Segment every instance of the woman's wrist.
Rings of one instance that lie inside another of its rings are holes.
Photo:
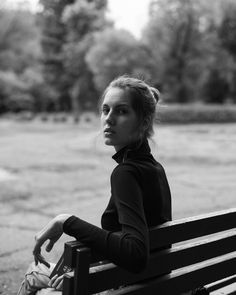
[[[72,216],[71,214],[60,214],[56,216],[56,219],[62,230],[63,232],[63,225],[66,220]]]

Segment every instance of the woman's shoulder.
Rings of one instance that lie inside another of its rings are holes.
[[[160,177],[166,174],[163,165],[152,157],[148,159],[144,160],[138,160],[140,159],[132,160],[127,160],[123,162],[118,164],[114,169],[112,173],[112,177],[119,177],[124,175],[127,176],[131,175],[138,179],[139,180],[148,177]]]
[[[138,163],[136,163],[133,161],[127,160],[123,162],[118,164],[113,170],[113,173],[119,173],[123,171],[132,171],[137,169],[138,167]]]
[[[118,164],[113,170],[111,176],[112,177],[114,178],[115,177],[127,176],[132,175],[136,176],[140,173],[139,170],[138,164],[133,161],[130,161],[128,160]]]

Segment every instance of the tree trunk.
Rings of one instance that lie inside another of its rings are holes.
[[[80,85],[78,80],[72,87],[71,90],[71,101],[72,111],[74,119],[74,122],[77,123],[79,122],[80,115],[81,113],[81,109],[79,101],[80,89]]]

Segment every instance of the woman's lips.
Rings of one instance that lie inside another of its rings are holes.
[[[108,136],[112,136],[111,135],[115,134],[115,131],[109,128],[106,128],[104,131],[104,135]]]

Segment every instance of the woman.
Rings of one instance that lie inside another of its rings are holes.
[[[153,126],[159,94],[158,90],[150,86],[142,80],[126,76],[121,76],[111,82],[102,96],[101,113],[101,120],[104,139],[106,145],[114,146],[116,153],[112,158],[118,163],[111,175],[111,195],[108,205],[101,218],[102,229],[76,217],[66,214],[59,215],[49,222],[36,236],[36,242],[33,253],[35,258],[35,267],[44,267],[47,263],[41,255],[41,247],[45,241],[50,240],[45,250],[50,251],[55,243],[63,233],[74,237],[95,250],[117,265],[131,272],[136,273],[145,269],[149,255],[149,227],[171,220],[171,197],[168,182],[163,168],[153,157],[150,151],[148,140],[153,134]],[[44,287],[50,286],[57,290],[61,290],[63,276],[54,276],[51,280],[47,279]],[[24,281],[19,294],[34,294],[29,287],[29,282]],[[49,274],[52,269],[47,269]]]

